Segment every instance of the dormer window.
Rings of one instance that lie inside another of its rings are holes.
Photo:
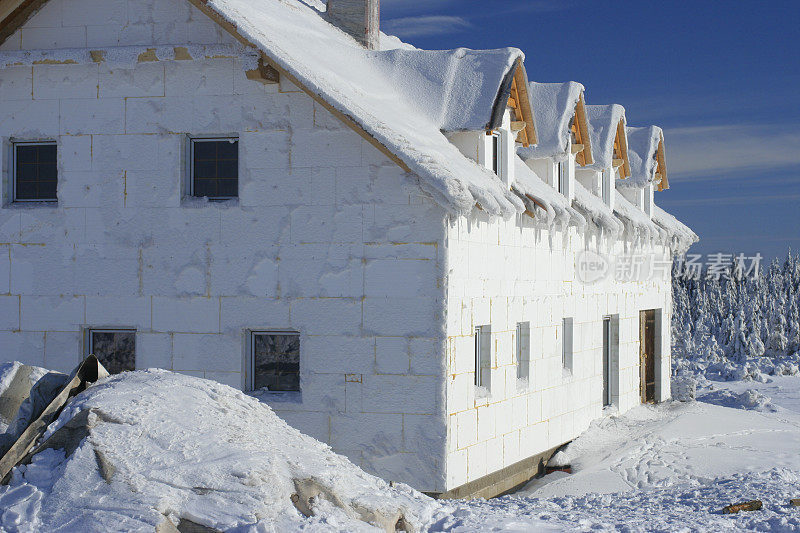
[[[492,135],[491,147],[492,155],[491,153],[492,168],[496,175],[501,176],[501,159],[500,155],[501,141],[499,132],[493,132]]]

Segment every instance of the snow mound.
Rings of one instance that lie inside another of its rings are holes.
[[[701,395],[698,399],[704,402],[732,408],[758,411],[761,412],[776,412],[777,410],[769,398],[757,390],[749,389],[739,393],[733,391],[722,389],[724,390],[713,390]]]
[[[436,502],[404,485],[393,486],[366,473],[327,446],[285,424],[268,406],[230,387],[206,380],[154,369],[112,376],[94,385],[71,401],[45,434],[43,442],[30,464],[15,468],[9,487],[0,487],[1,528],[11,531],[139,531],[152,531],[167,519],[176,525],[182,520],[222,530],[253,531],[288,531],[308,528],[315,531],[357,531],[383,529],[419,530],[436,508]]]

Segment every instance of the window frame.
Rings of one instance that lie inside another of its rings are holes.
[[[139,331],[134,327],[86,327],[84,330],[84,358],[94,353],[93,346],[93,333],[132,333],[134,336],[134,365],[133,372],[137,369],[137,359],[136,337]]]
[[[571,375],[574,370],[574,317],[564,317],[562,320],[562,367],[563,371]]]
[[[188,197],[195,198],[206,198],[210,201],[217,202],[234,200],[239,198],[239,190],[241,170],[241,162],[239,146],[241,140],[238,134],[223,135],[190,135],[187,140],[188,144],[187,170],[188,176],[185,193]],[[236,196],[223,196],[215,197],[195,195],[195,168],[194,147],[196,142],[222,142],[224,141],[233,142],[234,140],[237,147],[237,192]]]
[[[302,336],[300,332],[295,330],[281,329],[272,330],[266,329],[247,329],[248,348],[246,366],[246,377],[245,386],[247,392],[255,392],[259,390],[255,388],[255,365],[256,361],[255,346],[255,337],[259,335],[274,335],[297,336],[300,343],[300,351],[298,359],[298,389],[286,391],[265,391],[264,394],[298,394],[302,392],[302,383],[300,379],[302,355]]]
[[[502,137],[499,131],[493,131],[491,134],[491,157],[490,155],[491,168],[498,177],[502,179],[503,175],[502,148]]]
[[[474,362],[475,368],[474,383],[476,387],[483,387],[491,391],[491,364],[492,360],[491,347],[491,327],[488,325],[474,327]],[[488,366],[483,364],[488,362]],[[486,374],[484,376],[484,368]]]
[[[517,365],[517,378],[530,380],[531,333],[530,322],[518,322],[516,325],[516,340],[515,353]]]
[[[12,139],[9,141],[10,147],[10,161],[9,170],[10,186],[8,190],[10,193],[10,203],[19,204],[58,204],[58,193],[57,189],[58,185],[58,142],[52,139],[30,140],[20,140]],[[56,146],[56,197],[51,199],[19,199],[17,196],[17,185],[18,180],[17,173],[17,146]]]

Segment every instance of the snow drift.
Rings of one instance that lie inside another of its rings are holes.
[[[64,444],[35,454],[31,463],[14,469],[9,487],[0,487],[1,525],[7,531],[152,531],[186,521],[222,530],[285,531],[309,527],[318,530],[419,530],[437,507],[434,501],[404,485],[393,486],[366,473],[326,446],[288,426],[268,406],[226,385],[170,372],[153,369],[108,377],[72,400],[43,437]]]

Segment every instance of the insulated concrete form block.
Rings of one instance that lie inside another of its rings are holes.
[[[156,97],[161,97],[165,95],[165,64],[161,61],[151,63],[137,63],[133,68],[108,64],[101,64],[99,68],[99,99],[119,97],[123,98]]]
[[[173,337],[173,367],[177,370],[192,370],[238,372],[242,367],[241,359],[233,355],[241,353],[241,338],[237,335],[191,334],[185,334],[175,333]]]
[[[21,35],[21,46],[25,49],[66,49],[81,48],[85,47],[87,43],[85,27],[65,27],[54,31],[50,28],[23,28],[19,31]]]
[[[188,95],[233,95],[233,71],[234,63],[233,59],[205,59],[188,62],[177,61],[165,62],[165,95],[169,97],[174,96],[186,97]],[[178,40],[170,42],[186,42],[185,37],[183,41]]]
[[[20,329],[20,297],[15,295],[0,296],[0,330],[5,330],[12,331]]]
[[[21,296],[21,329],[27,331],[77,331],[85,321],[85,297],[55,296],[50,297],[34,296]]]
[[[44,139],[57,137],[59,133],[59,112],[60,102],[56,99],[43,101],[24,99],[22,100],[11,100],[4,102],[0,109],[0,135],[7,137],[12,137],[20,139]]]
[[[0,79],[0,102],[4,102],[10,100],[26,100],[32,98],[32,67],[26,66],[19,66],[15,67],[8,67],[3,70],[3,75]]]
[[[409,340],[404,337],[377,337],[375,348],[375,368],[377,373],[384,374],[407,374],[409,371],[409,363],[410,357]]]
[[[221,297],[220,302],[221,315],[220,320],[222,333],[228,333],[241,332],[245,329],[251,329],[255,331],[282,331],[290,327],[290,302],[282,299],[259,297],[243,297]]]
[[[291,324],[293,328],[309,335],[334,335],[357,336],[361,334],[361,314],[362,303],[358,299],[344,298],[303,298],[291,301]],[[332,316],[337,316],[337,321],[331,322],[326,319]]]
[[[371,454],[396,453],[401,451],[403,430],[403,415],[397,414],[351,413],[331,416],[331,446],[338,448],[357,449],[369,450]]]
[[[71,99],[97,98],[99,79],[99,68],[97,64],[80,64],[78,65],[34,65],[33,70],[33,94],[35,100],[52,99],[60,100]],[[86,46],[82,44],[78,47]]]
[[[44,367],[44,349],[45,343],[44,341],[45,333],[40,331],[36,332],[28,331],[4,331],[0,330],[0,352],[6,354],[13,354],[13,357],[6,357],[25,364]]]
[[[364,375],[363,380],[364,396],[366,400],[364,410],[372,412],[420,414],[433,414],[438,412],[440,401],[439,396],[443,389],[436,377],[422,376],[373,375]]]
[[[357,134],[349,130],[334,131],[322,130],[293,130],[292,135],[292,165],[297,168],[308,167],[360,167],[362,163],[361,156],[361,142]]]
[[[220,302],[218,298],[191,297],[187,298],[176,298],[152,297],[152,330],[162,332],[203,333],[210,334],[219,332],[219,316]]]
[[[86,300],[86,324],[90,327],[112,327],[133,328],[139,330],[151,330],[151,297],[126,297],[88,296]]]
[[[375,368],[375,356],[376,352],[375,339],[370,337],[327,335],[319,336],[311,335],[301,337],[301,352],[315,355],[308,359],[305,368],[308,372],[323,373],[341,373],[342,375],[351,374],[372,373]]]
[[[136,338],[136,369],[154,368],[173,369],[172,354],[172,335],[163,333],[153,333],[137,331]]]
[[[81,332],[76,330],[67,332],[57,332],[53,331],[45,333],[45,346],[44,367],[50,370],[59,372],[70,373],[80,362],[83,358],[81,351]]]
[[[401,298],[414,297],[424,297],[436,291],[438,278],[438,266],[434,261],[420,260],[404,260],[391,259],[387,260],[373,260],[367,261],[364,271],[364,292],[371,297],[397,297]],[[401,285],[396,282],[400,279],[404,280]]]

